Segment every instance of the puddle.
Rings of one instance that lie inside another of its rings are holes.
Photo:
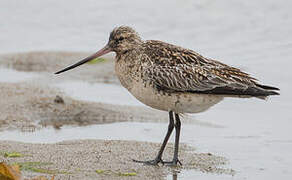
[[[16,83],[17,82],[25,81],[38,77],[39,75],[35,73],[22,72],[11,69],[5,68],[0,68],[0,82]]]
[[[77,127],[67,126],[63,126],[59,131],[51,127],[49,128],[44,128],[31,132],[22,132],[18,130],[0,132],[0,140],[4,140],[19,141],[27,143],[54,143],[67,140],[93,139],[114,140],[133,140],[137,141],[158,142],[162,141],[164,130],[168,127],[164,124],[150,123],[142,123],[125,122],[121,123],[117,123],[97,125],[85,126]],[[155,135],[157,132],[157,128],[160,128],[162,133],[160,137]],[[132,135],[135,134],[135,136]]]
[[[126,89],[118,85],[113,84],[97,83],[92,83],[77,81],[73,81],[69,82],[65,82],[54,85],[58,88],[59,88],[69,96],[76,99],[81,100],[95,102],[100,102],[110,104],[122,105],[139,106],[145,106],[140,102],[133,97]]]

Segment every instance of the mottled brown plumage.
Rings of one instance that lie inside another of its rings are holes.
[[[143,103],[153,108],[169,112],[170,123],[164,141],[156,158],[150,161],[134,161],[155,165],[159,163],[166,163],[172,165],[176,165],[181,162],[178,159],[178,149],[180,130],[180,122],[179,113],[195,113],[204,111],[220,101],[225,97],[253,97],[264,98],[271,95],[278,95],[277,88],[259,84],[255,78],[237,68],[229,66],[221,62],[204,57],[194,51],[160,41],[155,40],[143,41],[135,30],[126,26],[121,26],[113,30],[110,35],[107,45],[101,50],[89,57],[69,67],[57,72],[57,74],[71,69],[76,67],[111,51],[116,52],[115,72],[121,83],[130,93]],[[175,148],[173,160],[169,162],[162,161],[161,157],[166,144],[174,128],[176,129],[175,144]]]
[[[266,86],[259,85],[253,77],[239,69],[235,68],[214,60],[206,58],[191,50],[183,48],[159,41],[150,40],[143,43],[145,54],[147,54],[146,61],[151,61],[152,65],[145,69],[146,78],[151,81],[159,87],[167,91],[173,91],[216,94],[229,95],[248,95],[257,97],[262,96],[276,95],[278,93],[271,90],[271,87],[265,88]],[[274,90],[279,90],[276,88],[272,88]]]

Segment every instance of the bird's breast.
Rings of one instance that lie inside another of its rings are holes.
[[[139,75],[138,70],[139,67],[134,63],[133,63],[132,59],[128,59],[122,58],[118,60],[117,60],[115,64],[115,72],[122,86],[129,90],[133,87],[134,80],[135,81],[137,81]]]

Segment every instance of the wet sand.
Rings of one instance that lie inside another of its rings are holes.
[[[63,125],[80,126],[129,121],[138,121],[167,122],[167,114],[147,108],[141,107],[107,104],[84,101],[73,99],[50,85],[56,82],[60,83],[76,79],[89,82],[102,82],[118,84],[117,80],[113,73],[113,63],[111,58],[105,62],[92,65],[73,72],[70,72],[61,77],[53,79],[51,75],[54,71],[74,62],[87,54],[85,53],[72,53],[54,52],[50,53],[43,52],[27,53],[12,55],[4,55],[0,57],[0,66],[7,67],[20,71],[33,72],[37,74],[37,78],[15,82],[0,82],[0,98],[5,100],[0,102],[1,111],[0,118],[0,131],[17,129],[26,132],[32,132],[45,127],[52,126],[56,129],[62,129]],[[46,164],[39,167],[44,169],[53,171],[56,175],[56,179],[118,179],[122,178],[141,179],[165,179],[167,174],[178,172],[182,169],[195,169],[206,173],[227,174],[232,175],[236,172],[228,168],[222,168],[222,165],[229,164],[226,158],[213,155],[209,153],[195,153],[194,149],[184,145],[181,146],[180,155],[183,166],[177,169],[173,169],[168,167],[156,167],[146,166],[132,162],[132,159],[145,159],[154,158],[161,144],[155,143],[128,141],[102,140],[75,140],[49,144],[37,143],[25,143],[10,141],[0,141],[0,146],[1,152],[18,152],[24,154],[24,157],[14,158],[6,158],[0,155],[0,161],[4,161],[9,163],[24,162],[42,162]],[[164,155],[165,159],[171,160],[172,155],[173,145],[169,144]],[[24,177],[31,177],[40,174],[29,170],[23,170]],[[133,173],[136,175],[130,176],[126,173]],[[49,174],[43,173],[49,177]]]
[[[123,121],[127,120],[127,115],[117,108],[111,107],[108,105],[80,101],[67,97],[60,92],[48,87],[37,86],[37,84],[15,83],[1,83],[0,86],[1,91],[0,98],[6,100],[0,102],[1,110],[1,130],[10,129],[20,129],[24,131],[28,131],[51,125],[57,128],[59,128],[64,125],[83,125],[107,123]]]

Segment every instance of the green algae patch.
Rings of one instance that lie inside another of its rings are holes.
[[[119,172],[118,175],[121,176],[135,176],[138,174],[135,172],[124,172],[126,173]]]
[[[106,171],[104,170],[96,170],[94,171],[98,174],[102,174]]]
[[[41,167],[42,166],[51,165],[54,163],[46,162],[20,162],[16,163],[13,163],[19,165],[20,169],[20,170],[25,171],[29,171],[37,173],[50,174],[71,174],[65,171],[54,170],[48,169]]]
[[[95,173],[102,175],[110,175],[125,176],[135,176],[138,174],[135,172],[120,172],[109,170],[105,170],[99,169],[94,171],[97,172]]]
[[[98,170],[95,170],[96,173],[100,175],[107,175],[114,174],[116,173],[110,170],[96,169]]]
[[[103,62],[107,61],[106,60],[105,58],[96,58],[88,62],[86,63],[88,64],[95,64]]]
[[[7,158],[12,158],[23,157],[24,155],[18,152],[5,152],[4,151],[3,156]]]

